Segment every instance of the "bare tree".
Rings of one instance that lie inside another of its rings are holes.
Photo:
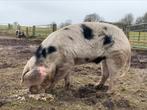
[[[144,22],[143,17],[138,17],[135,22],[135,24],[139,24]]]
[[[103,21],[103,18],[98,15],[99,14],[93,13],[91,14],[89,14],[85,16],[84,21],[85,22],[94,22]]]
[[[146,23],[147,23],[147,12],[146,12],[143,17],[143,22]]]
[[[137,18],[135,22],[137,24],[143,23],[147,23],[147,12],[142,16]]]
[[[56,22],[52,22],[49,26],[51,27],[53,32],[57,30],[57,23]]]
[[[133,14],[129,13],[130,14],[126,14],[125,17],[120,20],[120,24],[121,23],[128,25],[134,24],[133,23],[134,19]]]

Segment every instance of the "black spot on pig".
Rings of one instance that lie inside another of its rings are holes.
[[[88,62],[91,60],[89,58],[85,58],[85,61]]]
[[[35,53],[35,55],[37,58],[41,58],[42,54],[42,50],[43,50],[42,46],[40,45],[37,49]]]
[[[101,61],[106,59],[106,57],[104,56],[100,56],[102,57],[98,57],[92,61],[92,62],[97,64],[101,62]]]
[[[49,46],[48,49],[48,54],[50,54],[56,51],[57,51],[56,47],[52,46]]]
[[[81,25],[82,31],[84,38],[89,40],[93,39],[93,30],[89,27],[83,24]]]
[[[107,30],[107,27],[103,27],[104,30]]]
[[[43,48],[42,51],[42,55],[45,59],[47,55],[46,48]]]
[[[112,36],[110,36],[106,35],[104,38],[104,42],[103,43],[104,45],[109,44],[113,42]]]
[[[73,38],[69,36],[67,37],[71,40],[73,40]]]
[[[69,28],[64,28],[64,30],[69,30]]]
[[[49,48],[44,48],[40,45],[37,49],[35,53],[35,55],[37,58],[38,59],[42,57],[46,58],[48,54],[50,54],[56,51],[56,47],[52,46],[47,47]]]

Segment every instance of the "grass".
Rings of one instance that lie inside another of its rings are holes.
[[[42,27],[36,26],[35,31],[35,35],[33,35],[33,27],[21,26],[20,28],[24,33],[25,31],[25,35],[28,27],[28,33],[27,37],[30,38],[38,38],[41,39],[39,38],[43,39],[47,37],[51,32],[52,34],[52,28],[48,26],[49,27]],[[6,35],[15,36],[15,32],[17,28],[13,26],[12,25],[9,29],[8,25],[0,25],[0,34],[2,35]]]
[[[133,48],[136,48],[147,49],[147,32],[129,32],[129,39],[131,44]]]

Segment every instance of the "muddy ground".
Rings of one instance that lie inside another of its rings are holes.
[[[101,90],[95,90],[93,84],[96,84],[99,80],[101,76],[99,65],[91,64],[82,65],[74,67],[71,71],[72,73],[72,86],[70,90],[65,90],[63,86],[63,81],[60,81],[52,92],[52,94],[48,93],[41,96],[43,98],[33,98],[34,96],[29,95],[26,88],[20,85],[20,79],[23,68],[29,58],[31,57],[40,41],[34,40],[29,40],[17,39],[9,37],[4,36],[0,36],[0,110],[147,110],[147,67],[146,58],[147,52],[143,51],[134,51],[132,59],[132,65],[128,73],[122,78],[118,79],[114,88],[115,92],[111,93],[107,92],[107,89]],[[109,81],[105,84],[108,85]]]

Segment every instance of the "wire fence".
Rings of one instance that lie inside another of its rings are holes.
[[[15,36],[16,34],[16,30],[20,30],[25,33],[25,34],[28,38],[33,37],[38,37],[43,38],[47,37],[51,32],[52,34],[52,32],[57,30],[57,25],[55,24],[44,25],[40,25],[26,26],[16,25],[6,24],[8,25],[4,24],[1,24],[0,27],[0,35],[8,35]]]
[[[128,26],[126,26],[126,30],[127,32],[126,31],[129,40],[131,44],[132,48],[145,49],[147,49],[147,24],[143,23],[144,24],[139,24]]]

